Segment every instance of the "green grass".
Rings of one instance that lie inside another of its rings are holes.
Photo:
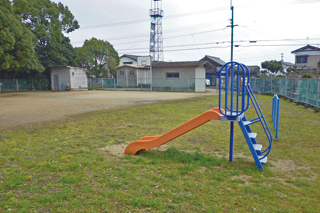
[[[45,123],[17,128],[0,132],[0,212],[12,211],[17,212],[318,212],[320,208],[319,199],[320,195],[319,188],[320,160],[319,137],[320,115],[281,99],[281,107],[279,140],[274,140],[272,152],[268,157],[268,162],[261,172],[256,166],[239,128],[236,124],[235,135],[235,158],[233,163],[228,162],[229,122],[212,121],[168,143],[165,152],[158,149],[148,150],[137,156],[128,155],[119,157],[103,148],[111,146],[123,146],[125,142],[133,141],[148,135],[159,135],[218,105],[217,96],[199,98],[100,111],[73,116],[59,123]],[[270,127],[272,98],[268,96],[256,96]],[[258,142],[266,146],[266,141],[261,128],[257,124],[251,128],[258,133]],[[250,107],[245,116],[253,119],[254,111]]]

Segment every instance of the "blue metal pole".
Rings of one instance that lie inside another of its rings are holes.
[[[277,113],[278,106],[277,108],[278,100],[277,102],[278,98],[275,94],[274,108],[273,119],[273,128],[276,129],[277,116],[278,112]]]
[[[235,122],[231,121],[230,130],[230,141],[229,156],[229,162],[232,162],[233,160],[233,148],[234,132],[234,123]]]
[[[276,123],[275,121],[276,125],[276,133],[275,138],[278,139],[279,137],[278,133],[279,135],[279,124],[280,110],[280,100],[278,97],[277,102],[277,110]]]
[[[274,122],[275,106],[275,97],[276,99],[275,95],[275,93],[272,100],[272,122]]]

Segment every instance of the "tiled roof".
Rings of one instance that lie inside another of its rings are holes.
[[[320,48],[309,45],[307,45],[303,47],[293,51],[291,53],[301,52],[306,51],[320,51]]]
[[[221,66],[222,66],[227,62],[225,62],[219,58],[217,57],[207,55],[202,59],[200,60],[206,60],[207,57],[208,59],[213,61],[220,65]]]

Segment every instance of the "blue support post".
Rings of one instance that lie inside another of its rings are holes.
[[[229,162],[232,162],[233,160],[233,147],[234,131],[234,123],[235,122],[231,121],[230,128],[230,140],[229,155]]]
[[[277,102],[277,110],[276,123],[275,121],[276,125],[276,130],[275,139],[278,139],[279,137],[278,133],[279,135],[279,124],[280,110],[280,100],[278,97]]]
[[[274,117],[275,107],[275,102],[276,98],[275,93],[272,100],[272,123],[274,121]]]

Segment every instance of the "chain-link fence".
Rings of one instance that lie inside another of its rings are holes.
[[[23,79],[0,79],[0,92],[4,92],[21,91],[27,91],[44,90],[48,90],[49,88],[48,80],[46,79],[33,80]]]
[[[150,91],[151,87],[150,83],[152,84],[152,91],[161,91],[184,92],[206,92],[205,79],[183,79],[179,78],[155,79],[155,78],[150,82],[150,79],[146,78],[132,79],[129,78],[125,79],[121,79],[89,78],[88,81],[88,88],[91,89],[117,90],[141,90]]]
[[[275,93],[299,101],[315,106],[320,107],[320,80],[314,79],[296,79],[274,78],[252,78],[250,84],[254,92],[259,94],[268,93]]]

